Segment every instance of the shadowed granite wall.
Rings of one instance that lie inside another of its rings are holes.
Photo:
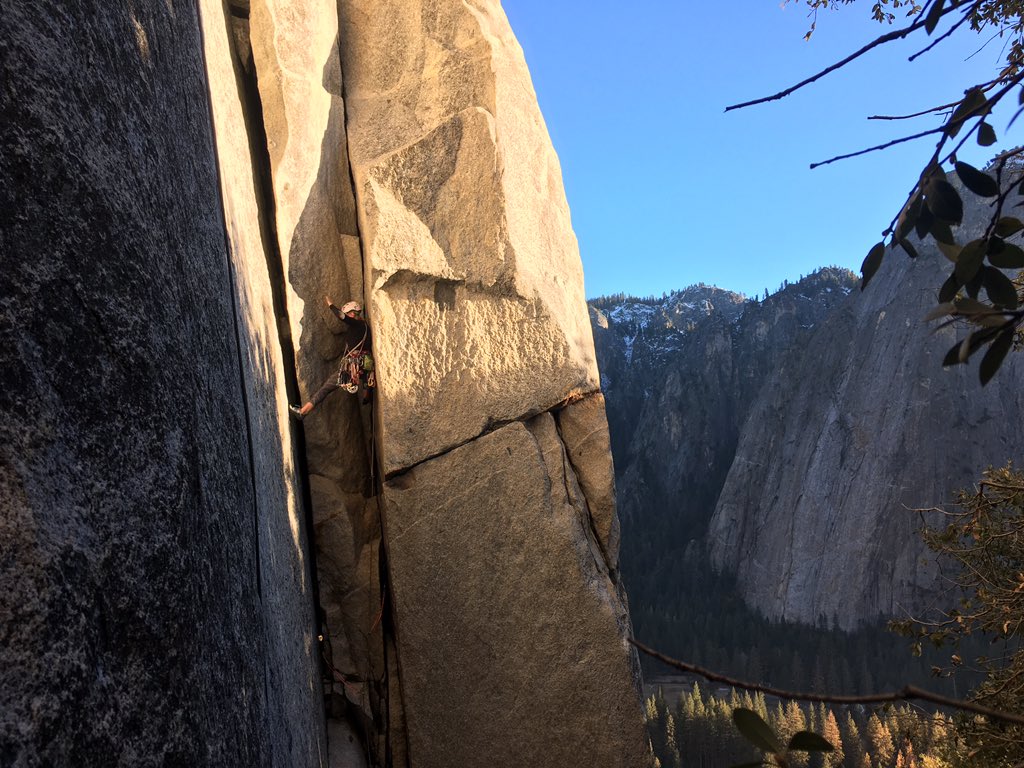
[[[0,765],[59,765],[318,765],[325,757],[310,579],[284,399],[283,372],[260,233],[251,238],[252,178],[232,178],[220,192],[199,20],[194,2],[16,3],[3,11],[0,151],[0,403]],[[223,40],[207,51],[229,97],[235,77],[216,50],[226,44],[224,17],[218,19]]]

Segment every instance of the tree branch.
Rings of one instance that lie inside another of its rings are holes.
[[[979,488],[985,487],[989,487],[1018,492],[1024,491],[1024,486],[1006,484],[987,480],[983,480],[978,483]]]
[[[880,120],[891,121],[911,119],[939,112],[953,108],[959,104],[960,100],[946,104],[941,105],[914,113],[905,115],[875,115],[869,116],[865,119],[872,120]]]
[[[681,671],[697,675],[711,681],[723,683],[739,689],[761,693],[783,699],[842,704],[860,704],[881,703],[910,700],[920,700],[985,716],[1001,721],[1024,725],[1024,716],[993,709],[968,701],[951,698],[909,685],[897,691],[855,696],[831,695],[788,691],[735,679],[664,655],[631,637],[628,641],[643,653]]]
[[[917,58],[937,46],[942,40],[946,39],[958,28],[966,21],[970,18],[971,9],[967,9],[961,19],[956,22],[943,34],[930,43],[928,46],[909,57],[907,61],[912,62]],[[974,8],[976,9],[978,5],[976,2]]]
[[[963,98],[956,101],[917,112],[912,114],[891,116],[892,115],[875,115],[869,116],[865,119],[872,120],[887,120],[892,121],[910,119],[927,115],[951,109],[959,105]],[[983,92],[988,92],[1002,81],[1001,78],[996,78],[985,83],[975,86]]]
[[[925,20],[919,17],[916,21],[906,27],[890,32],[877,38],[852,54],[822,70],[816,74],[788,88],[773,95],[725,107],[726,112],[784,98],[794,92],[820,79],[826,75],[841,68],[874,48],[897,39],[901,38],[925,26]],[[943,16],[955,10],[968,0],[962,0],[955,2],[942,12]]]
[[[866,154],[871,152],[883,150],[896,145],[921,138],[933,134],[944,132],[944,127],[940,127],[927,130],[916,134],[903,137],[878,145],[846,154],[833,157],[824,161],[816,162],[810,164],[810,169],[814,169],[818,167],[842,160]]]

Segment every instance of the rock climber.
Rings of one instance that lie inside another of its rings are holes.
[[[345,324],[344,348],[339,369],[327,379],[310,400],[301,406],[289,405],[289,410],[294,417],[301,421],[329,395],[340,387],[355,395],[362,384],[363,391],[362,404],[367,404],[371,397],[371,391],[375,386],[375,375],[371,347],[371,336],[369,327],[362,315],[362,307],[357,301],[349,301],[340,308],[335,305],[329,296],[324,296],[325,301],[329,309]]]

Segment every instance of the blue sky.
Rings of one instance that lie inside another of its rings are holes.
[[[1003,47],[998,39],[969,59],[987,38],[968,33],[909,63],[906,58],[925,43],[887,45],[785,100],[725,114],[726,105],[776,92],[808,76],[891,28],[871,21],[867,1],[818,15],[817,29],[808,43],[802,38],[811,23],[802,5],[780,6],[778,0],[741,0],[729,4],[660,0],[643,2],[506,0],[503,5],[525,53],[542,110],[560,160],[585,271],[587,297],[618,292],[649,296],[702,281],[753,295],[832,263],[858,270],[863,257],[898,210],[934,145],[927,140],[812,170],[808,164],[930,127],[931,123],[866,121],[867,114],[903,114],[954,100],[966,86],[997,73]],[[960,159],[982,165],[1004,144],[963,151]],[[992,122],[1001,138],[1009,116],[995,115]]]

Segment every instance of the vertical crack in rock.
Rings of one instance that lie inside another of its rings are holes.
[[[323,763],[326,751],[317,620],[318,591],[305,472],[287,412],[287,402],[297,396],[290,327],[282,285],[283,271],[277,246],[274,199],[270,193],[268,148],[254,66],[250,52],[246,6],[238,2],[227,6],[219,0],[200,0],[205,59],[217,153],[224,227],[234,280],[235,322],[239,337],[248,408],[247,423],[252,435],[253,475],[256,479],[256,535],[260,548],[259,577],[264,598],[263,626],[267,655],[265,663],[265,695],[273,732],[297,735],[271,741],[275,765]]]
[[[588,415],[570,405],[557,427],[551,410],[599,387],[579,256],[556,160],[520,48],[498,2],[397,0],[382,14],[375,0],[338,0],[349,153],[362,241],[380,388],[376,423],[384,485],[384,526],[410,762],[420,768],[473,764],[485,753],[494,764],[634,766],[646,761],[636,655],[626,642],[630,622],[621,586],[613,578],[619,544],[609,453],[601,459],[594,435],[607,428],[601,399]]]
[[[298,3],[281,0],[254,0],[251,4],[249,31],[267,154],[268,198],[272,198],[273,235],[281,263],[280,281],[287,305],[299,399],[306,400],[338,369],[344,349],[343,326],[325,306],[325,293],[340,305],[351,298],[365,304],[362,254],[348,157],[336,6],[332,0],[310,0]],[[401,765],[388,730],[395,731],[401,716],[390,671],[392,664],[388,594],[379,575],[385,571],[374,466],[371,410],[360,407],[357,399],[342,391],[334,393],[302,425],[319,580],[325,657],[331,673],[327,693],[330,760],[339,760],[351,737],[361,739],[364,752],[359,761]]]
[[[270,158],[256,71],[252,56],[249,26],[249,2],[228,1],[229,13],[225,14],[225,33],[228,41],[249,149],[253,184],[260,232],[269,283],[288,402],[295,402],[298,398],[294,346],[291,333],[285,296],[285,282],[281,254],[277,244],[275,221],[275,206],[270,173]],[[318,636],[320,606],[315,539],[308,485],[304,480],[308,476],[301,434],[293,434],[295,441],[295,460],[306,533],[305,549],[308,559],[313,604],[317,615],[317,624],[311,629]],[[321,658],[317,653],[318,671],[320,666]]]
[[[273,309],[281,352],[287,399],[291,403],[300,400],[295,361],[295,348],[288,316],[284,267],[276,233],[276,219],[268,141],[258,83],[258,75],[253,59],[250,36],[250,4],[248,0],[228,0],[229,13],[225,15],[226,32],[252,161],[252,173],[260,232],[269,280]],[[305,549],[308,557],[313,600],[317,616],[314,631],[318,636],[321,630],[319,616],[321,612],[315,536],[309,487],[305,447],[301,430],[293,430],[295,461],[306,531]]]
[[[381,481],[377,476],[381,451],[376,425],[377,415],[372,413],[368,421],[370,454],[367,458],[371,475],[371,491],[374,495],[376,524],[381,533],[378,549],[378,586],[381,596],[379,624],[382,636],[383,678],[381,710],[384,721],[380,740],[383,744],[383,765],[399,768],[409,765],[407,732],[392,604],[390,598],[387,553],[383,538],[382,490]],[[359,245],[359,279],[362,286],[360,294],[366,315],[372,323],[371,311],[365,298],[366,275],[363,254],[361,227],[356,204],[356,193],[349,141],[348,114],[348,101],[345,97],[346,84],[341,52],[341,29],[335,42],[340,48],[335,50],[340,79],[340,94],[342,98],[341,123],[341,140],[344,144],[344,168],[347,179],[347,188],[353,204],[353,232]],[[443,291],[442,300],[453,299],[454,289]]]
[[[610,438],[605,409],[604,396],[598,391],[569,402],[556,411],[556,424],[565,449],[566,458],[575,473],[586,502],[588,520],[614,581],[618,580],[618,557],[620,542],[620,529],[616,506],[616,495]]]
[[[233,289],[229,294],[232,314],[235,348],[238,364],[239,386],[243,408],[247,448],[249,460],[249,475],[252,487],[252,503],[251,507],[255,562],[254,580],[257,595],[262,602],[262,578],[261,555],[259,537],[259,516],[255,450],[252,431],[253,411],[250,406],[248,388],[246,380],[246,367],[243,355],[244,343],[242,338],[241,315],[238,297]],[[231,257],[232,247],[229,229],[225,221],[223,229],[225,263],[232,287],[240,281]],[[222,165],[216,139],[211,144],[218,186],[222,187]],[[210,124],[214,126],[216,122],[212,101],[207,102]],[[269,687],[266,668],[264,666],[264,680],[265,696]],[[206,31],[200,23],[199,28],[200,41],[204,41]],[[204,69],[210,69],[204,53]]]

